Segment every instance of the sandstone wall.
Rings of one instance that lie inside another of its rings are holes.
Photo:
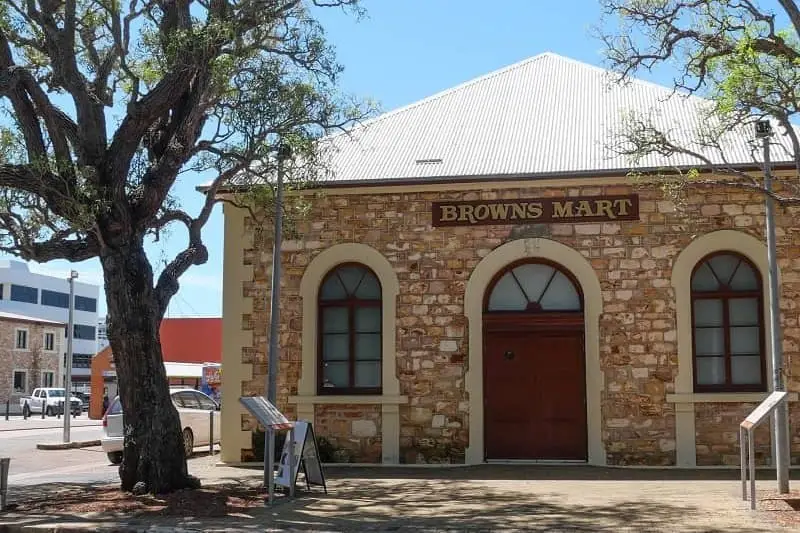
[[[600,319],[600,350],[605,389],[602,398],[602,435],[609,464],[676,464],[675,406],[665,400],[673,390],[678,365],[675,296],[670,280],[674,260],[694,237],[720,229],[736,229],[764,239],[763,197],[739,190],[716,189],[691,192],[680,210],[658,190],[635,190],[628,184],[561,188],[535,188],[382,194],[339,195],[332,189],[315,199],[307,222],[299,223],[299,238],[285,242],[283,258],[281,345],[282,351],[278,403],[291,414],[296,411],[287,398],[296,393],[301,370],[302,312],[299,288],[305,267],[323,250],[337,243],[358,242],[375,248],[389,260],[399,278],[400,290],[397,306],[397,376],[409,403],[400,407],[401,460],[407,462],[462,461],[470,423],[464,379],[468,359],[467,326],[463,308],[465,285],[476,264],[495,248],[511,239],[533,237],[553,239],[578,251],[592,263],[601,284],[604,309]],[[439,200],[482,200],[630,194],[640,194],[640,221],[632,222],[431,228],[431,202]],[[245,263],[254,267],[254,279],[242,286],[243,296],[254,298],[254,314],[242,317],[246,329],[253,330],[254,348],[244,350],[241,361],[253,364],[253,381],[242,383],[242,394],[262,393],[265,381],[271,244],[265,232],[255,232],[254,248],[244,251]],[[800,329],[797,296],[800,289],[800,236],[792,214],[779,210],[777,221],[783,296],[781,316],[790,390],[800,391],[797,372]],[[355,461],[379,461],[380,409],[369,406],[322,406],[316,408],[318,432],[353,453]],[[730,464],[739,452],[731,433],[751,405],[706,403],[696,405],[696,439],[699,464]],[[245,417],[242,428],[252,428],[252,422]],[[800,449],[800,439],[794,438],[794,449]],[[769,454],[762,441],[761,455]]]
[[[41,372],[49,371],[54,373],[54,386],[58,387],[62,386],[59,372],[60,360],[62,352],[60,340],[63,335],[63,327],[52,327],[34,323],[6,320],[0,320],[0,413],[5,413],[6,402],[9,402],[10,412],[19,413],[19,399],[23,396],[31,394],[34,388],[42,386],[41,381]],[[16,369],[27,371],[27,389],[24,394],[16,393],[12,390],[13,384],[13,373]],[[16,345],[16,328],[28,329],[28,350],[14,350]],[[52,353],[43,351],[44,331],[55,332],[56,352]]]

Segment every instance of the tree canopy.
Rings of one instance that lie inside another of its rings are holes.
[[[182,430],[169,394],[159,338],[159,326],[170,299],[179,290],[179,278],[189,267],[207,262],[208,254],[201,232],[220,196],[220,188],[231,180],[256,186],[254,198],[269,200],[270,182],[279,154],[289,145],[302,167],[286,176],[309,181],[326,169],[316,139],[332,129],[345,127],[370,112],[370,108],[340,94],[336,85],[341,68],[316,16],[320,8],[340,8],[361,14],[356,0],[4,0],[0,5],[0,225],[0,250],[37,262],[99,258],[103,271],[108,312],[108,333],[116,365],[125,426],[124,458],[119,474],[124,490],[164,492],[197,485],[187,474],[186,455],[191,452],[192,434]],[[156,276],[143,246],[173,224],[186,229],[186,245]],[[203,207],[196,214],[185,211],[172,191],[180,174],[210,178]]]
[[[672,83],[677,94],[706,97],[710,104],[706,109],[702,127],[696,133],[698,144],[720,156],[718,161],[708,157],[708,151],[694,150],[680,143],[645,117],[627,117],[627,128],[616,148],[631,155],[634,160],[652,152],[689,154],[695,157],[698,168],[731,177],[725,184],[761,190],[760,180],[725,160],[725,134],[736,131],[752,138],[755,121],[766,119],[774,123],[788,150],[778,150],[776,157],[795,171],[791,175],[780,178],[784,193],[772,193],[775,198],[785,204],[800,203],[800,186],[797,179],[800,170],[800,137],[794,123],[800,110],[800,9],[795,0],[780,0],[770,9],[758,0],[600,0],[606,15],[598,33],[605,44],[607,58],[611,67],[624,78],[642,71],[651,71],[666,67],[678,69]],[[701,182],[696,173],[683,176]],[[754,162],[759,161],[759,152],[754,145]]]
[[[356,0],[243,0],[129,0],[7,0],[0,5],[0,102],[5,118],[0,129],[0,250],[39,262],[61,259],[79,261],[100,255],[103,247],[131,234],[154,234],[173,222],[186,226],[188,246],[165,268],[157,285],[164,304],[176,289],[176,280],[190,265],[205,262],[207,253],[199,231],[209,217],[218,186],[231,176],[264,175],[270,172],[277,141],[288,142],[311,169],[316,160],[314,139],[330,128],[342,127],[364,115],[364,108],[337,93],[336,82],[341,69],[312,11],[320,6],[341,7],[360,13]],[[199,213],[185,213],[169,193],[179,173],[213,172],[206,204]]]

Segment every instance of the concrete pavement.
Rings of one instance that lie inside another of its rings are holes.
[[[588,467],[518,466],[483,465],[479,467],[437,468],[371,468],[331,467],[327,469],[328,495],[318,488],[271,507],[240,508],[232,502],[227,516],[208,518],[164,516],[164,510],[122,518],[114,514],[6,515],[0,522],[42,527],[45,531],[64,526],[79,526],[85,531],[111,529],[115,531],[269,531],[386,531],[401,532],[434,531],[605,531],[614,532],[761,533],[789,531],[776,523],[767,511],[751,512],[741,499],[735,471],[632,470]],[[216,458],[200,457],[190,461],[190,471],[202,479],[206,488],[213,484],[235,487],[259,485],[262,470],[214,466]],[[96,487],[59,484],[24,487],[25,494],[11,494],[16,497],[47,497],[58,489],[78,502]],[[759,481],[760,490],[774,488],[774,480]]]
[[[43,419],[38,415],[34,415],[25,420],[22,416],[12,416],[6,421],[4,416],[0,416],[0,432],[6,432],[26,430],[53,429],[62,428],[64,423],[63,418],[55,417],[46,417]],[[103,421],[89,419],[85,413],[77,418],[73,417],[70,423],[71,427],[100,427]]]

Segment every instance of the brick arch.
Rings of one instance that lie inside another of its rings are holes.
[[[579,284],[584,298],[588,455],[589,464],[606,465],[605,449],[602,441],[601,398],[604,382],[600,367],[600,351],[599,318],[602,311],[602,295],[600,283],[590,263],[577,251],[561,243],[547,239],[535,238],[516,240],[503,244],[484,257],[472,272],[465,290],[465,311],[469,327],[469,364],[466,376],[466,388],[469,394],[469,444],[466,450],[466,463],[471,464],[483,463],[484,457],[483,366],[483,302],[485,294],[496,274],[512,263],[526,259],[542,259],[558,264],[571,273]]]

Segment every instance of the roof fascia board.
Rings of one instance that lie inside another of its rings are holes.
[[[511,188],[523,186],[547,186],[561,184],[573,186],[602,179],[611,179],[614,184],[629,181],[632,169],[625,171],[620,170],[567,172],[547,174],[499,175],[378,179],[374,180],[345,180],[320,182],[303,190],[287,191],[287,195],[306,195],[327,190],[349,190],[356,189],[363,194],[373,194],[375,189],[420,188],[427,190],[436,190],[446,186],[449,190],[454,186],[469,188]],[[664,176],[697,169],[701,174],[708,175],[713,174],[710,170],[693,167],[683,167],[674,169],[645,168],[637,170],[644,174],[660,172]],[[776,164],[771,168],[776,176],[789,176],[796,172],[794,164]],[[755,165],[741,165],[730,167],[757,177],[763,170]],[[234,189],[223,189],[218,193],[220,197],[225,197],[237,192],[244,192],[250,188],[242,186]],[[196,190],[205,194],[207,188],[199,185]],[[717,174],[720,179],[730,179],[730,177]]]

